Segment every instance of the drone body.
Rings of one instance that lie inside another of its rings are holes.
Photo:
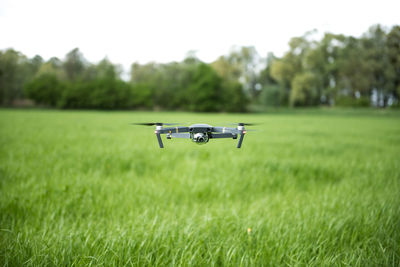
[[[155,132],[160,148],[164,147],[161,137],[161,134],[166,134],[167,139],[179,138],[183,138],[190,139],[194,142],[198,144],[206,144],[211,139],[228,138],[237,139],[239,135],[239,140],[237,144],[237,148],[241,148],[244,136],[246,133],[245,127],[246,123],[238,123],[237,128],[223,127],[215,127],[208,124],[195,124],[185,127],[180,126],[174,127],[168,127],[164,128],[163,125],[170,125],[172,124],[154,123],[137,123],[140,125],[145,125],[149,126],[154,125],[156,126]]]

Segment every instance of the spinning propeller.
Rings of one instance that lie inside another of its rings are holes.
[[[136,125],[151,126],[159,126],[168,125],[170,126],[174,125],[178,125],[178,123],[168,123],[154,122],[150,122],[148,123],[132,123],[130,124]]]

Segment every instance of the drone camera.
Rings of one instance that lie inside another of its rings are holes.
[[[207,143],[209,139],[207,134],[205,133],[194,133],[192,137],[192,141],[198,144],[203,144]]]

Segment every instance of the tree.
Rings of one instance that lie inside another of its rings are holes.
[[[151,109],[153,106],[152,91],[150,87],[145,84],[136,84],[134,85],[130,85],[131,87],[131,97],[130,101],[131,105],[130,108],[142,108]]]
[[[338,54],[343,45],[344,36],[326,33],[320,42],[314,42],[312,49],[308,50],[304,57],[304,70],[307,71],[312,72],[318,79],[317,89],[320,100],[322,104],[333,104],[336,91],[336,85],[338,81]]]
[[[231,52],[225,59],[232,65],[234,70],[238,72],[237,74],[239,82],[243,85],[243,88],[252,99],[256,98],[260,91],[257,85],[257,79],[260,68],[259,67],[261,60],[261,58],[257,51],[253,46],[246,47],[234,48]]]
[[[17,51],[10,49],[3,52],[0,51],[0,104],[10,105],[14,100],[19,99],[23,97],[23,86],[26,81],[30,79],[32,75],[30,71],[29,61],[26,56]]]
[[[38,104],[46,105],[47,106],[56,107],[59,100],[64,89],[64,84],[59,80],[55,74],[51,73],[47,73],[39,76],[25,85],[24,89],[27,96],[28,97],[33,100]]]
[[[265,106],[270,107],[279,107],[281,104],[281,94],[282,90],[280,86],[276,84],[266,84],[268,85],[264,85],[262,91],[260,95],[260,103]]]
[[[159,108],[171,110],[182,109],[189,109],[189,104],[187,91],[193,81],[194,74],[200,61],[192,55],[190,55],[182,62],[173,62],[166,64],[160,64],[150,63],[143,65],[136,63],[131,66],[131,83],[133,86],[135,93],[140,96],[146,96],[146,103],[149,103],[148,96],[150,91],[152,106],[157,109]],[[138,90],[143,90],[143,92],[139,92]]]
[[[123,81],[115,79],[109,78],[103,78],[88,82],[85,85],[89,93],[89,101],[88,105],[90,108],[101,109],[124,109],[128,108],[132,105],[131,90],[129,84]]]
[[[62,61],[59,59],[55,57],[51,57],[47,62],[41,64],[41,65],[36,74],[36,77],[46,74],[51,74],[57,77],[57,79],[64,81],[66,80],[66,75],[62,66]]]
[[[365,59],[366,57],[365,51],[359,39],[352,37],[346,37],[343,43],[343,47],[339,51],[337,62],[338,73],[337,84],[337,97],[344,96],[355,99],[358,94],[368,95],[371,82],[371,70]]]
[[[230,63],[227,58],[223,56],[220,56],[217,60],[211,63],[211,67],[214,69],[221,78],[229,82],[239,82],[239,79],[241,75],[241,71],[238,65]]]
[[[319,103],[318,92],[318,79],[315,75],[310,72],[301,73],[296,75],[292,82],[292,88],[290,96],[290,105],[294,107],[295,106],[307,106],[316,105]]]
[[[115,65],[106,58],[105,58],[99,62],[95,67],[96,70],[97,78],[101,78],[114,79],[114,80],[119,78],[121,73],[121,69],[116,65]]]
[[[204,63],[200,63],[196,68],[191,86],[187,89],[187,97],[189,104],[189,109],[193,111],[207,112],[218,111],[222,110],[222,92],[221,79],[213,69],[208,65]]]
[[[86,64],[86,66],[81,78],[83,79],[81,80],[89,81],[97,79],[119,79],[121,75],[122,71],[120,66],[118,65],[113,64],[108,58],[104,58],[97,64]]]
[[[242,72],[238,64],[233,64],[228,61],[227,57],[221,56],[215,61],[210,65],[216,72],[221,79],[222,93],[222,110],[229,112],[242,112],[246,111],[246,107],[249,101],[248,96],[245,94],[242,83],[240,83],[240,78]]]
[[[297,74],[303,71],[302,62],[302,58],[304,47],[301,49],[297,49],[297,44],[302,43],[299,38],[292,38],[290,44],[291,50],[284,55],[281,59],[277,59],[272,63],[270,72],[272,78],[278,82],[282,91],[279,95],[280,95],[282,104],[286,104],[289,102],[289,98],[291,87],[292,81]]]
[[[38,72],[42,65],[43,65],[44,61],[42,57],[38,55],[37,55],[32,58],[28,60],[29,68],[29,74],[30,78],[33,78]]]
[[[268,53],[267,57],[265,61],[266,65],[264,69],[262,70],[258,76],[258,82],[262,87],[270,85],[276,85],[279,83],[272,77],[271,72],[271,67],[275,60],[277,60],[277,57],[272,53]]]
[[[70,81],[75,81],[81,78],[83,74],[86,67],[86,61],[81,53],[78,48],[75,48],[67,54],[65,60],[63,64],[63,67],[65,71],[67,79]]]
[[[272,77],[271,73],[271,69],[273,64],[278,58],[272,53],[268,53],[266,60],[266,64],[264,69],[259,74],[257,79],[258,83],[261,87],[261,92],[258,101],[261,104],[267,106],[274,106],[276,107],[280,105],[281,101],[281,91],[284,91],[279,85],[277,80]]]
[[[241,84],[237,82],[227,82],[223,80],[221,82],[221,95],[222,93],[221,100],[221,104],[222,102],[221,109],[217,111],[236,112],[243,112],[247,111],[247,106],[249,102],[249,98],[248,97],[244,92]]]
[[[387,35],[383,28],[379,25],[376,25],[371,27],[367,33],[361,39],[365,53],[366,64],[369,68],[370,72],[370,82],[369,87],[365,95],[371,96],[373,90],[377,90],[380,97],[378,101],[382,106],[386,106],[390,95],[394,93],[395,89],[395,70],[391,67],[387,43]]]
[[[400,26],[394,26],[390,31],[388,34],[386,43],[387,47],[388,58],[390,66],[393,72],[393,86],[389,93],[394,97],[397,102],[399,101],[400,95]]]
[[[93,88],[88,82],[77,81],[75,82],[70,82],[66,84],[66,88],[63,91],[59,102],[58,103],[58,108],[73,109],[86,109],[93,108],[91,101],[91,92]]]

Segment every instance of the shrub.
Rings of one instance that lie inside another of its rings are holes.
[[[52,107],[56,106],[59,99],[62,93],[66,86],[53,74],[47,73],[42,75],[41,75],[25,85],[24,89],[25,93],[29,98],[33,100],[38,104],[47,105]]]
[[[282,92],[283,91],[279,85],[269,85],[265,87],[264,87],[260,95],[260,100],[263,105],[271,107],[277,107],[280,105]]]
[[[335,100],[335,105],[345,107],[366,107],[370,106],[370,100],[368,97],[364,97],[356,98],[349,96],[337,96]]]
[[[311,73],[302,73],[296,75],[292,82],[292,89],[290,93],[290,106],[304,106],[315,105],[319,103],[318,90],[317,86],[318,82],[316,76]]]

